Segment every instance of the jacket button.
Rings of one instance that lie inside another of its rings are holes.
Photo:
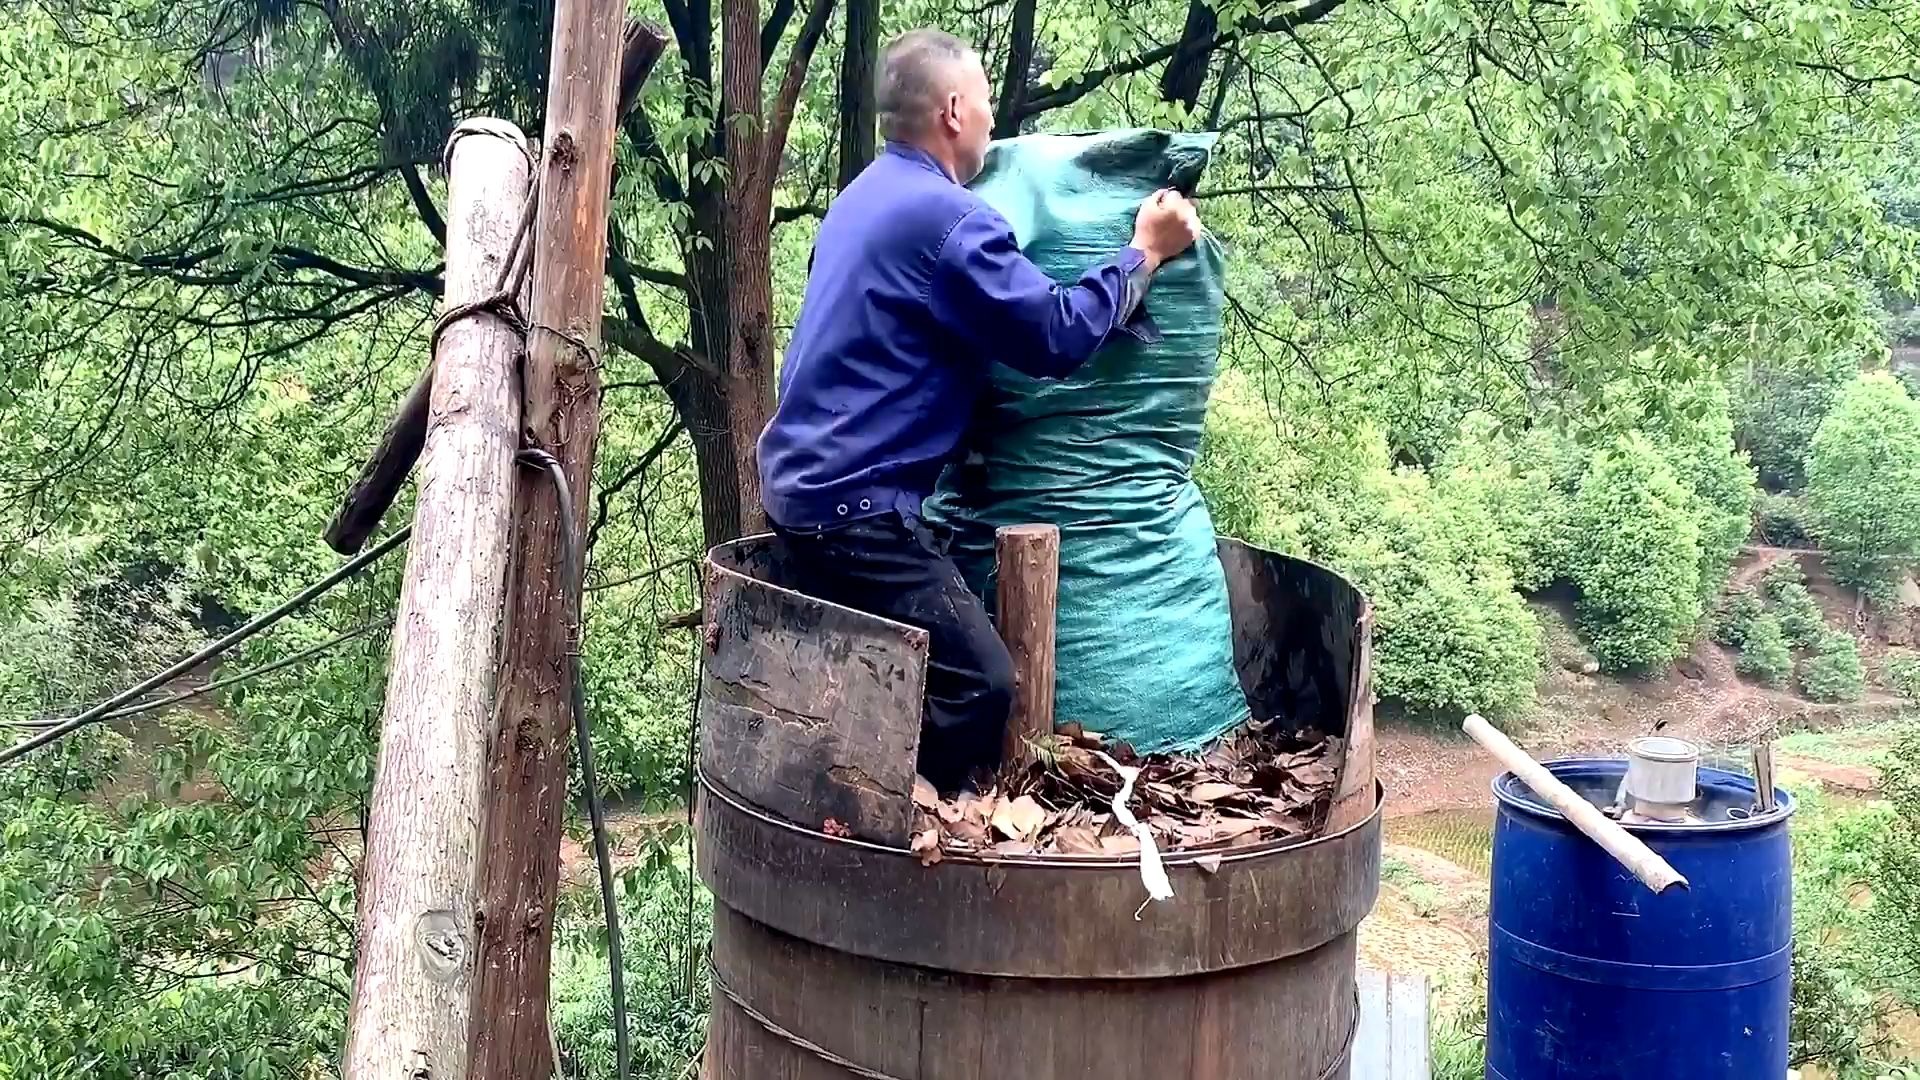
[[[849,510],[848,506],[845,504],[841,504],[837,506],[837,512],[840,516],[844,516],[848,514]]]
[[[870,510],[872,505],[870,499],[862,499],[859,504],[860,510],[865,511]]]

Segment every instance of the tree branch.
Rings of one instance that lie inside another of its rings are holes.
[[[1091,70],[1060,86],[1042,93],[1029,93],[1018,111],[1019,119],[1026,120],[1050,110],[1073,104],[1088,95],[1110,79],[1139,72],[1172,58],[1182,43],[1176,42],[1145,51],[1102,68]],[[1346,0],[1314,0],[1300,9],[1262,19],[1253,17],[1242,21],[1226,32],[1215,35],[1205,46],[1209,51],[1249,36],[1287,31],[1325,19],[1340,7]]]
[[[815,0],[793,46],[774,106],[774,115],[768,128],[764,151],[767,159],[763,167],[768,178],[777,175],[779,165],[784,155],[788,136],[812,57],[829,24],[835,5],[835,0]]]
[[[610,316],[603,319],[603,335],[607,342],[649,364],[663,385],[673,384],[691,369],[713,378],[719,378],[719,373],[706,358],[686,347],[671,347],[627,320]]]
[[[821,219],[825,217],[826,207],[810,202],[797,205],[775,207],[772,220],[776,226],[807,218]]]
[[[774,55],[797,6],[796,0],[776,0],[763,26],[760,37],[761,59],[763,73],[770,68]]]
[[[446,242],[446,224],[434,203],[415,163],[408,162],[400,166],[400,173],[420,219],[439,245],[444,249]]]
[[[217,259],[225,250],[224,245],[213,245],[190,251],[137,255],[117,247],[82,228],[44,217],[7,218],[2,224],[38,228],[74,242],[94,252],[133,267],[167,276],[184,284],[200,286],[224,286],[244,283],[249,274],[239,270],[213,274],[193,273]],[[374,269],[351,265],[325,255],[290,245],[274,245],[265,253],[278,267],[288,270],[315,270],[361,287],[404,287],[439,296],[443,286],[439,266],[426,270]]]
[[[612,501],[617,495],[645,473],[685,430],[684,426],[677,418],[655,443],[645,451],[637,462],[598,491],[596,510],[586,536],[585,549],[590,554],[609,514]]]

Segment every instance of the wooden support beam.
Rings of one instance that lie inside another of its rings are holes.
[[[323,533],[324,541],[340,554],[356,554],[372,534],[401,491],[421,451],[427,428],[428,408],[434,377],[434,366],[430,361],[399,406],[365,465]],[[618,93],[622,112],[637,100],[640,89],[666,49],[666,31],[651,22],[636,19],[628,22],[622,35]]]
[[[555,13],[528,317],[524,428],[534,445],[557,458],[572,491],[572,519],[563,521],[555,484],[545,477],[525,476],[516,493],[516,540],[498,718],[488,760],[477,981],[470,1031],[471,1080],[545,1080],[549,1073],[549,982],[571,715],[569,654],[580,645],[570,612],[580,583],[564,574],[563,529],[583,537],[600,422],[599,364],[608,218],[625,0],[559,0]]]
[[[394,635],[360,892],[360,933],[349,1034],[343,1070],[346,1080],[461,1080],[466,1074],[483,778],[510,550],[518,426],[518,333],[493,314],[479,313],[450,324],[438,344],[420,489]],[[531,179],[532,161],[521,131],[501,120],[470,120],[449,138],[448,301],[457,305],[490,296],[508,253]]]
[[[1054,732],[1056,614],[1060,531],[1054,525],[1030,524],[1000,528],[996,535],[998,629],[1012,656],[1016,680],[1013,706],[1006,731],[1003,753],[1003,773],[1011,775],[1033,763],[1032,743]]]

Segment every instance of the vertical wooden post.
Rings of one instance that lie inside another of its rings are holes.
[[[361,929],[344,1074],[347,1080],[410,1078],[458,1080],[466,1075],[481,804],[499,644],[492,629],[500,619],[507,578],[518,432],[517,333],[498,318],[482,312],[450,324],[439,340],[414,527],[396,623],[359,900]],[[449,196],[446,297],[448,307],[483,299],[493,291],[510,248],[531,178],[531,158],[520,130],[500,120],[474,120],[458,127],[448,143]]]
[[[1016,679],[1014,702],[1005,737],[1002,772],[1010,775],[1032,763],[1031,742],[1054,731],[1055,645],[1060,533],[1056,526],[1031,524],[1000,528],[996,535],[998,629],[1012,656]]]
[[[562,530],[583,531],[599,430],[599,368],[608,214],[625,0],[562,0],[556,5],[531,285],[524,427],[533,443],[559,460],[573,492],[573,520],[562,520],[554,484],[543,476],[524,476],[516,495],[516,552],[509,590],[506,652],[487,780],[479,945],[468,1077],[478,1080],[544,1080],[552,1066],[548,1032],[549,977],[570,727],[569,651],[578,648],[577,630],[568,615],[574,583],[563,572]]]

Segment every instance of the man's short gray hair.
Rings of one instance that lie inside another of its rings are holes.
[[[902,34],[885,45],[880,61],[876,86],[876,110],[881,136],[892,141],[914,137],[938,107],[951,84],[946,74],[954,65],[973,56],[974,50],[955,36],[936,29],[915,29]]]

